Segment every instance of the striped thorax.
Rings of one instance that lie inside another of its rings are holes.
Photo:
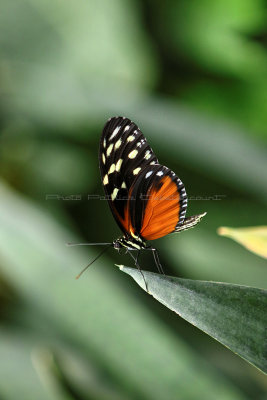
[[[118,250],[122,248],[123,247],[128,249],[129,250],[138,250],[145,249],[146,247],[146,242],[145,242],[140,238],[138,238],[138,240],[132,237],[131,238],[127,238],[124,236],[120,238],[119,238],[113,242],[113,245],[114,249]]]

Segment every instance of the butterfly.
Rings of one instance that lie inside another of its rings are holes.
[[[125,248],[135,261],[135,265],[139,268],[138,259],[141,250],[151,250],[156,264],[160,272],[163,272],[157,250],[146,243],[170,234],[180,232],[193,227],[203,218],[206,213],[186,217],[187,205],[188,201],[184,185],[178,176],[166,166],[161,165],[145,137],[137,125],[129,119],[124,117],[114,117],[109,119],[105,125],[100,139],[99,156],[99,165],[102,182],[108,203],[114,218],[124,235],[111,243],[100,243],[115,247],[116,251]],[[137,257],[133,256],[132,251],[137,251]],[[103,252],[101,252],[94,262]]]

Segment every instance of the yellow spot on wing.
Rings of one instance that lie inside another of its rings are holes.
[[[113,144],[110,144],[107,150],[107,155],[108,157],[111,153],[113,148]]]
[[[118,188],[114,188],[114,189],[111,196],[112,201],[114,201],[118,193],[119,189]]]
[[[108,174],[110,174],[114,172],[115,170],[115,164],[113,163],[110,167],[109,172],[108,170]]]
[[[103,180],[103,184],[106,185],[109,183],[108,176],[107,174],[106,174]]]
[[[128,155],[128,156],[130,159],[134,159],[138,153],[138,150],[134,149],[136,150],[131,151]]]
[[[119,139],[115,144],[115,149],[118,149],[121,145],[122,141]]]
[[[141,168],[142,167],[139,167],[133,170],[133,174],[136,175],[140,172]]]
[[[123,161],[123,159],[119,159],[116,164],[116,168],[115,168],[117,172],[119,172]]]
[[[150,151],[146,151],[144,158],[148,160],[151,156],[151,155]]]

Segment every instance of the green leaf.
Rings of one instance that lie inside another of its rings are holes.
[[[258,368],[267,374],[267,338],[266,334],[267,322],[267,290],[244,286],[214,282],[191,280],[161,275],[145,271],[142,271],[150,294],[167,307],[174,311],[180,316],[208,334]],[[134,279],[145,291],[145,284],[142,274],[136,269],[121,266],[120,269],[134,278]]]
[[[250,251],[264,258],[267,258],[267,226],[260,226],[256,227],[236,228],[222,227],[218,228],[218,234],[224,236],[228,237],[234,240],[242,245]]]

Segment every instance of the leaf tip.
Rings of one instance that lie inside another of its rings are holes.
[[[114,265],[117,266],[122,272],[124,268],[124,265],[120,265],[116,264]]]

